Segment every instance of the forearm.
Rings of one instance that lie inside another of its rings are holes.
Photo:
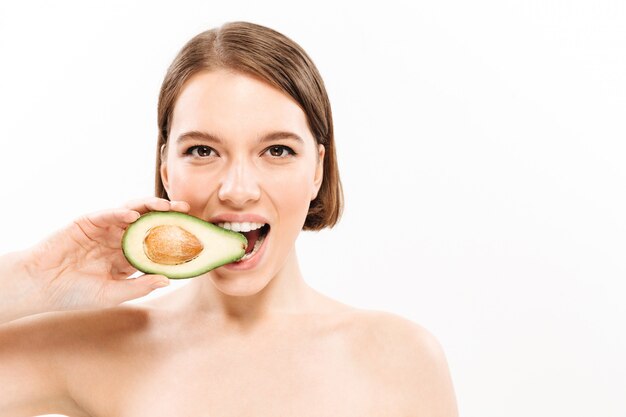
[[[0,256],[0,325],[27,316],[44,312],[40,297],[40,288],[37,287],[37,277],[33,277],[29,269],[27,252],[22,251],[7,254]]]

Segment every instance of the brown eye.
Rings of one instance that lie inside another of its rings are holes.
[[[202,145],[197,145],[189,148],[185,153],[186,154],[196,157],[206,157],[210,156],[213,151],[210,147]]]
[[[290,148],[286,146],[280,145],[276,146],[273,146],[267,149],[267,150],[272,157],[278,158],[282,158],[286,157],[290,155],[295,155],[295,152]]]
[[[198,150],[198,155],[201,156],[206,156],[210,155],[210,148],[206,147],[199,147]]]
[[[281,147],[274,147],[270,148],[270,153],[272,156],[279,157],[283,155],[284,149]]]

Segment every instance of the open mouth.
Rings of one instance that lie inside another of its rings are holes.
[[[253,257],[258,251],[269,232],[270,228],[269,224],[244,222],[246,223],[225,222],[227,223],[218,223],[217,225],[225,229],[241,233],[245,236],[248,242],[245,252],[245,254],[238,262],[244,261]]]
[[[248,246],[247,246],[245,254],[238,262],[244,261],[253,257],[257,252],[269,232],[270,228],[269,224],[264,224],[260,229],[252,230],[248,232],[240,232],[245,236],[248,241]]]

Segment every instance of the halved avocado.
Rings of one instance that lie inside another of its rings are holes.
[[[193,216],[178,212],[150,212],[141,216],[127,228],[122,238],[122,250],[129,263],[142,272],[163,275],[173,279],[189,278],[201,275],[215,268],[240,259],[244,256],[247,244],[247,238],[240,233],[227,230]]]

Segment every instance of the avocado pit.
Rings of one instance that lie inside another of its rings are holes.
[[[148,230],[144,239],[144,253],[150,260],[156,263],[166,265],[179,265],[190,261],[196,258],[202,251],[204,247],[201,241],[194,235],[181,227],[174,225],[159,225]]]

